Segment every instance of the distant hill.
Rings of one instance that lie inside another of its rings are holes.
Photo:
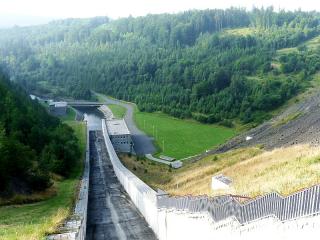
[[[304,48],[304,43],[320,34],[320,12],[274,12],[272,8],[262,9],[254,9],[249,12],[235,7],[225,10],[197,10],[176,14],[160,14],[134,18],[130,17],[112,21],[105,17],[99,17],[88,19],[71,19],[52,22],[46,25],[21,28],[14,28],[0,31],[0,59],[13,80],[19,82],[30,91],[56,95],[69,95],[75,98],[91,98],[90,89],[118,98],[135,102],[142,111],[161,111],[180,118],[193,118],[204,123],[219,123],[231,127],[233,122],[247,123],[251,122],[258,123],[271,116],[271,111],[279,107],[298,93],[304,91],[315,73],[320,70],[319,48]],[[277,50],[298,47],[298,51],[288,52],[282,56],[277,55]]]
[[[77,140],[71,128],[61,123],[60,120],[49,115],[43,106],[41,106],[38,102],[31,100],[22,88],[11,82],[7,78],[4,74],[0,73],[0,173],[0,197],[7,197],[14,193],[24,194],[28,194],[45,189],[51,185],[50,173],[55,173],[67,177],[70,173],[75,163],[80,158],[80,151],[77,144]]]
[[[43,17],[25,16],[5,15],[0,14],[0,28],[10,28],[16,26],[21,26],[19,27],[35,25],[46,24],[51,21],[55,19],[56,18],[50,17]]]

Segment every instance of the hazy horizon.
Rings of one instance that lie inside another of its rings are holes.
[[[273,6],[275,10],[283,9],[288,10],[296,10],[300,9],[306,11],[320,10],[320,4],[311,0],[299,1],[301,0],[282,1],[279,4],[278,0],[225,0],[222,2],[215,2],[211,0],[196,0],[198,1],[187,0],[183,1],[179,0],[122,0],[115,1],[111,0],[70,0],[66,1],[62,0],[31,0],[27,1],[19,0],[0,0],[1,7],[0,12],[0,28],[11,27],[16,25],[23,26],[42,24],[49,22],[53,20],[71,18],[86,18],[98,16],[107,16],[114,19],[131,16],[137,17],[149,14],[174,13],[196,9],[215,9],[213,8],[225,9],[231,7],[242,7],[249,10],[253,7],[264,7]]]

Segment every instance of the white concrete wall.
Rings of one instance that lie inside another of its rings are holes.
[[[230,218],[218,224],[213,222],[211,217],[207,213],[192,214],[185,212],[173,210],[160,210],[158,215],[159,225],[159,233],[158,235],[160,240],[192,239],[205,240],[219,239],[236,240],[254,240],[261,239],[284,240],[318,239],[320,235],[320,215],[307,217],[285,222],[281,222],[277,218],[271,217],[265,218],[242,226],[234,219]]]
[[[109,137],[116,152],[128,153],[132,152],[133,145],[132,141],[131,136],[130,134],[124,134],[122,135],[114,135],[109,136]]]
[[[158,216],[157,201],[156,192],[146,184],[142,181],[126,168],[122,164],[119,159],[115,151],[108,135],[106,127],[105,120],[102,120],[102,126],[103,134],[106,146],[116,175],[118,179],[126,191],[129,195],[131,199],[139,210],[155,233],[157,236],[158,230]]]
[[[102,124],[103,133],[108,152],[116,174],[120,182],[157,236],[161,240],[179,240],[177,239],[192,240],[222,239],[231,240],[243,240],[270,239],[275,240],[316,239],[320,236],[320,216],[311,216],[284,222],[282,222],[276,217],[271,216],[252,222],[242,225],[234,218],[230,218],[218,222],[214,222],[211,216],[206,212],[191,213],[186,211],[173,209],[164,208],[160,209],[157,204],[157,193],[127,169],[123,166],[115,152],[108,136],[104,120],[103,119]]]
[[[228,189],[230,188],[229,185],[226,184],[215,178],[215,176],[213,176],[212,179],[211,187],[213,191],[214,190]]]

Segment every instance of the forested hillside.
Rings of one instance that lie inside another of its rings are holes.
[[[47,93],[49,88],[55,95],[70,95],[75,98],[91,98],[91,89],[117,98],[136,102],[142,111],[161,111],[180,118],[194,118],[200,121],[210,123],[219,122],[229,126],[233,119],[239,119],[243,122],[259,122],[268,117],[270,111],[278,107],[308,86],[308,80],[320,69],[319,49],[307,49],[303,46],[304,42],[320,34],[319,22],[320,14],[316,12],[274,12],[272,8],[262,9],[255,9],[250,12],[240,9],[233,8],[225,10],[190,11],[178,14],[170,14],[150,15],[143,17],[113,20],[103,17],[88,19],[73,19],[58,21],[45,25],[33,27],[16,28],[0,31],[0,51],[1,61],[13,80],[20,82],[29,90]],[[272,64],[278,49],[299,46],[299,51],[281,57],[278,65]]]
[[[37,191],[43,190],[51,185],[50,173],[55,173],[67,177],[71,173],[76,161],[79,161],[80,153],[76,138],[71,128],[61,123],[59,119],[48,115],[44,107],[37,102],[30,99],[21,87],[8,81],[4,75],[0,72],[0,173],[0,197],[4,197],[9,196],[13,193],[27,194]]]

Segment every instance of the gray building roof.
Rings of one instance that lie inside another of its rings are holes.
[[[107,128],[109,135],[125,135],[130,134],[129,130],[124,120],[125,119],[119,119],[121,120],[116,119],[118,120],[107,120],[106,122]]]
[[[67,107],[67,102],[54,102],[55,107]]]

